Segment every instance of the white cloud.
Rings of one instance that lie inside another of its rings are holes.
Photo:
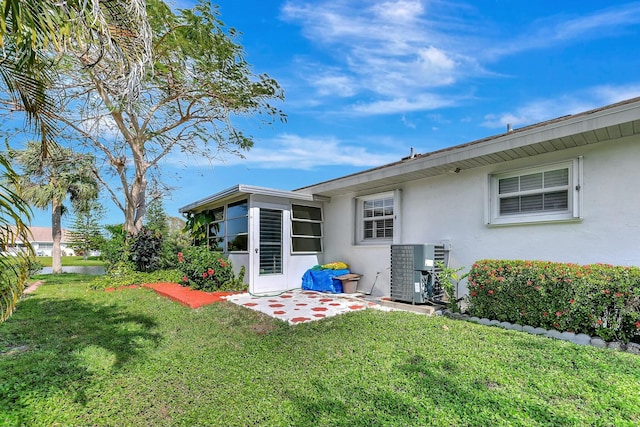
[[[494,78],[501,76],[487,69],[493,62],[503,57],[530,50],[556,46],[560,43],[574,43],[584,39],[598,38],[628,30],[630,26],[640,24],[640,2],[618,5],[583,16],[550,15],[521,28],[517,34],[504,34],[479,9],[467,4],[421,0],[319,0],[314,2],[288,1],[281,10],[282,19],[300,26],[304,36],[330,57],[324,64],[317,64],[304,75],[316,92],[305,96],[319,98],[319,105],[324,105],[323,97],[353,98],[355,103],[367,99],[366,104],[353,105],[353,110],[363,114],[391,114],[433,108],[433,102],[423,102],[434,93],[451,100],[447,105],[452,105],[462,98],[463,87],[459,83],[467,79],[490,76]],[[526,111],[513,116],[514,120],[523,122],[528,120]]]
[[[423,94],[415,97],[390,99],[377,101],[369,103],[364,103],[354,104],[352,107],[353,112],[357,114],[375,115],[382,114],[399,113],[417,111],[433,110],[455,104],[456,100],[451,98],[444,98],[437,95],[429,94]]]
[[[338,139],[332,136],[315,136],[307,137],[291,134],[283,134],[275,139],[262,141],[249,151],[243,153],[245,158],[241,158],[232,154],[220,154],[217,159],[210,163],[215,167],[220,167],[242,165],[250,168],[263,169],[287,169],[310,170],[318,167],[331,166],[375,167],[392,162],[401,158],[397,152],[397,143],[392,145],[387,152],[375,151],[370,150],[368,146],[362,146]],[[203,167],[208,165],[207,161],[194,164],[194,159],[185,157],[185,155],[176,153],[167,158],[165,163],[177,166],[192,165],[196,167]]]
[[[312,83],[317,89],[319,94],[323,96],[331,95],[341,97],[350,97],[356,93],[356,84],[349,76],[333,74],[325,74],[317,77]]]
[[[320,96],[336,95],[334,88],[338,89],[341,97],[365,95],[374,100],[367,109],[357,105],[355,111],[370,111],[375,114],[395,113],[403,102],[409,112],[424,103],[423,99],[431,95],[424,94],[425,89],[447,86],[455,82],[459,75],[465,75],[465,69],[477,71],[478,66],[471,56],[450,49],[450,36],[434,30],[438,16],[427,15],[424,1],[398,0],[399,1],[367,2],[337,1],[314,3],[288,2],[282,9],[282,17],[291,22],[299,23],[305,36],[333,56],[336,65],[305,67],[307,79]],[[382,109],[386,106],[391,107],[387,112]]]
[[[507,123],[517,127],[526,126],[570,114],[575,114],[635,97],[640,96],[640,85],[623,85],[619,86],[608,85],[588,88],[575,93],[563,94],[551,99],[537,99],[517,108],[513,111],[498,113],[487,114],[484,118],[483,126],[491,128],[506,128]]]
[[[121,136],[120,131],[116,123],[111,116],[105,114],[105,115],[87,118],[81,123],[82,130],[93,135],[99,135],[103,138],[110,139],[114,139]]]
[[[560,43],[567,43],[586,39],[603,38],[624,31],[626,27],[640,24],[640,3],[635,2],[618,5],[589,14],[571,18],[564,16],[553,16],[533,22],[529,28],[523,29],[522,33],[508,39],[509,41],[498,43],[485,49],[485,58],[493,58],[531,50],[556,46]]]
[[[407,119],[405,115],[404,114],[401,118],[401,122],[407,127],[413,129],[417,128],[416,127],[415,123]]]
[[[289,134],[283,134],[278,139],[262,144],[248,152],[245,161],[254,167],[265,168],[278,168],[311,169],[322,166],[332,166],[341,165],[361,167],[371,167],[385,164],[397,159],[397,154],[371,152],[367,147],[354,145],[331,136],[305,137]]]
[[[635,97],[640,96],[640,83],[635,85],[625,85],[621,86],[605,85],[596,87],[591,90],[595,99],[602,102],[604,105],[618,102]]]

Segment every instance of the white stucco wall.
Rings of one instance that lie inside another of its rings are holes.
[[[245,269],[245,273],[243,281],[245,284],[249,284],[250,277],[249,262],[249,257],[248,253],[237,252],[233,252],[228,255],[228,257],[231,262],[233,271],[235,276],[237,277],[243,266]]]
[[[258,195],[252,195],[250,200],[248,253],[246,259],[242,260],[247,264],[247,276],[245,280],[249,285],[249,291],[259,293],[278,292],[291,289],[301,288],[303,275],[307,270],[320,263],[321,254],[313,253],[293,253],[291,239],[291,204],[300,204],[314,206],[321,206],[320,202],[305,202],[283,198]],[[259,270],[259,212],[260,208],[265,208],[281,210],[283,215],[282,244],[283,257],[282,262],[283,270],[282,274],[260,275]]]
[[[398,219],[401,223],[401,234],[395,238],[397,243],[436,243],[447,240],[451,244],[450,267],[464,267],[466,272],[476,260],[484,258],[546,260],[584,264],[601,262],[622,265],[640,265],[640,183],[640,141],[636,136],[603,143],[462,171],[458,174],[445,175],[409,182],[380,190],[402,189],[401,205]],[[573,222],[501,226],[485,226],[485,207],[489,193],[488,178],[490,174],[578,158],[583,155],[583,180],[580,194],[582,199],[582,222]],[[366,246],[354,245],[355,197],[366,194],[349,194],[332,198],[331,203],[325,203],[325,259],[349,262],[352,271],[363,274],[358,290],[368,292],[379,272],[373,295],[389,295],[389,245]]]

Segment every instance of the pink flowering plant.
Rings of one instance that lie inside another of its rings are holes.
[[[181,273],[182,277],[181,284],[196,289],[210,292],[215,291],[241,291],[246,290],[246,286],[243,282],[243,273],[237,277],[235,276],[232,268],[231,262],[223,257],[221,253],[211,251],[205,246],[186,247],[182,252],[178,252],[176,256],[177,266]]]
[[[533,261],[482,260],[475,263],[468,274],[468,302],[471,315],[520,324],[598,336],[608,341],[640,342],[640,268],[599,264],[587,265]]]

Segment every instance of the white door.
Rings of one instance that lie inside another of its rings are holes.
[[[259,208],[257,221],[258,227],[258,241],[254,241],[253,270],[252,293],[264,293],[287,290],[286,258],[287,259],[284,249],[284,219],[283,210],[279,209]]]

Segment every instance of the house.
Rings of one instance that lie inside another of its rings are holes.
[[[31,237],[30,242],[37,256],[52,256],[53,247],[52,228],[50,227],[31,226],[29,229]],[[66,230],[62,228],[61,249],[62,255],[74,255],[74,251],[69,246],[69,238]],[[19,247],[22,242],[18,242]]]
[[[368,291],[373,287],[373,295],[390,295],[390,247],[394,244],[442,244],[447,252],[449,266],[470,268],[474,261],[487,258],[545,260],[579,263],[608,263],[622,265],[640,265],[640,124],[640,97],[582,113],[563,117],[460,145],[424,154],[414,154],[390,164],[290,191],[239,185],[183,207],[181,213],[213,210],[215,219],[209,228],[210,246],[227,252],[237,268],[246,266],[250,291],[258,293],[277,291],[300,286],[302,273],[315,264],[336,261],[348,262],[352,271],[363,275],[358,289]]]

